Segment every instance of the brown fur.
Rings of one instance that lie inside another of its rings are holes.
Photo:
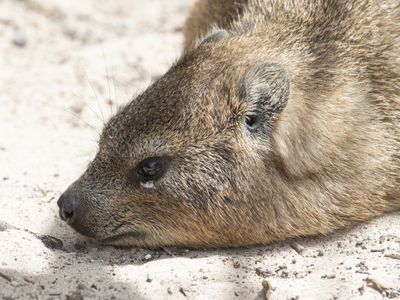
[[[400,7],[394,1],[362,0],[347,1],[321,0],[287,1],[280,0],[216,1],[199,0],[195,5],[185,26],[185,51],[179,61],[161,78],[114,116],[103,131],[98,154],[81,178],[69,188],[68,193],[74,193],[84,211],[73,227],[85,234],[112,244],[152,247],[168,245],[191,247],[220,247],[264,244],[293,237],[324,234],[400,208]],[[155,156],[169,156],[172,162],[165,175],[150,188],[128,185],[127,175],[141,160]],[[252,134],[246,131],[243,121],[249,111],[264,109],[251,99],[262,94],[272,102],[264,103],[267,115],[262,133]],[[216,33],[203,40],[205,33],[216,27],[225,28],[222,34]]]

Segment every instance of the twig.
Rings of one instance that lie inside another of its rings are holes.
[[[387,254],[384,256],[390,258],[400,260],[400,255],[396,254]]]
[[[9,282],[13,281],[12,280],[11,277],[1,272],[0,273],[0,277],[1,277],[8,281]]]

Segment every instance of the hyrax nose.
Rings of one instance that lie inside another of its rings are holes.
[[[76,219],[79,200],[75,192],[74,194],[70,189],[67,189],[60,197],[57,203],[59,207],[59,214],[62,220],[66,221],[67,223],[71,225]]]

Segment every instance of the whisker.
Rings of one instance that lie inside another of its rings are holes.
[[[88,122],[77,115],[77,114],[70,111],[65,110],[65,112],[69,113],[72,116],[78,119],[83,122],[89,127],[94,130],[96,130],[94,131],[98,134],[99,138],[101,134],[96,127],[92,125]]]
[[[85,106],[89,108],[90,110],[91,111],[98,117],[100,121],[103,121],[99,114],[87,103],[86,102],[82,102]],[[75,93],[76,92],[71,91],[70,92],[78,99],[82,98]]]
[[[95,131],[98,135],[99,137],[101,134],[101,132],[94,126],[85,120],[81,118],[78,114],[69,109],[67,109],[54,105],[50,103],[46,103],[46,105],[48,105],[54,108],[59,110],[64,113],[67,113],[77,119],[84,123],[90,128]]]
[[[114,89],[115,101],[116,108],[116,112],[118,112],[120,108],[119,106],[118,99],[117,90],[115,82],[115,79],[113,75],[112,77],[112,81]]]
[[[80,66],[84,73],[85,77],[89,84],[95,97],[97,101],[97,104],[101,114],[102,118],[103,125],[105,125],[105,120],[103,112],[101,108],[100,102],[97,94],[93,84],[90,80],[87,73],[85,68],[84,68],[82,63],[80,59],[78,57],[78,62]]]
[[[109,76],[108,66],[107,61],[105,55],[103,44],[101,42],[101,48],[104,61],[106,70],[106,76],[107,80],[108,90],[110,105],[110,110],[111,116],[113,115],[112,106],[112,101],[111,92]]]
[[[96,91],[92,83],[89,79],[85,66],[83,64],[81,59],[79,57],[78,52],[79,51],[75,48],[72,49],[73,52],[79,67],[81,71],[83,71],[85,78],[89,83],[91,87],[91,89],[96,99],[98,108],[100,110],[101,116],[91,107],[88,103],[84,102],[87,107],[96,115],[103,124],[105,124],[105,120],[104,117],[99,101]],[[81,98],[76,95],[76,93],[72,92],[77,98]]]
[[[97,140],[90,138],[80,136],[76,135],[64,135],[65,138],[70,138],[75,140],[77,139],[81,140],[85,140],[95,143],[97,146],[98,144],[98,140]]]

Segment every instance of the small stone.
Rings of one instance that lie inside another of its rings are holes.
[[[303,254],[305,250],[305,248],[303,246],[296,242],[294,242],[290,244],[290,247],[296,251],[299,255],[303,255]]]
[[[322,256],[324,256],[324,252],[322,250],[318,250],[318,251],[317,255],[321,257]]]
[[[289,273],[286,271],[282,271],[280,275],[281,278],[288,278],[289,277]]]
[[[26,34],[21,31],[18,31],[18,30],[14,32],[12,39],[13,44],[19,47],[23,47],[25,46],[27,42],[27,38]]]
[[[86,289],[86,287],[83,283],[79,283],[77,286],[78,289],[81,290]]]
[[[240,264],[239,261],[235,261],[233,265],[234,268],[236,269],[240,268]]]
[[[264,270],[260,268],[256,268],[255,271],[257,275],[263,278],[266,278],[272,276],[272,272],[268,270]]]
[[[146,282],[150,282],[148,283],[152,282],[152,279],[150,277],[147,277]]]
[[[61,295],[61,292],[57,290],[51,288],[47,290],[48,294],[48,295],[53,296],[57,296]]]
[[[152,255],[150,254],[146,254],[144,257],[145,260],[150,260],[152,257]]]
[[[167,290],[168,294],[171,295],[172,295],[172,291],[170,287],[168,287]]]
[[[11,286],[16,287],[20,286],[19,285],[19,283],[18,282],[13,280],[13,281],[10,282]]]

